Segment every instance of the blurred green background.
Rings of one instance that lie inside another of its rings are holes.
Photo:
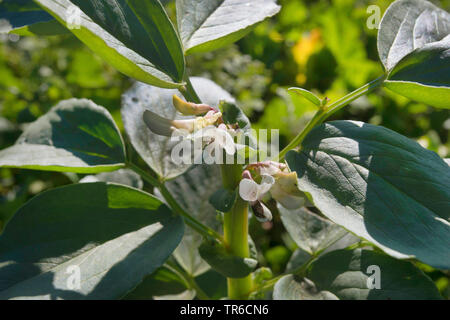
[[[278,0],[283,9],[276,17],[260,24],[246,37],[234,45],[214,52],[190,56],[188,62],[190,75],[209,77],[233,94],[256,128],[280,129],[282,146],[297,134],[313,114],[315,107],[303,99],[287,92],[287,87],[298,86],[311,90],[321,96],[334,100],[382,75],[383,70],[377,56],[376,41],[377,30],[368,28],[366,23],[370,14],[366,12],[369,5],[379,5],[382,13],[392,1],[342,0],[326,1]],[[0,35],[0,150],[13,144],[26,124],[41,116],[60,100],[74,97],[90,99],[110,110],[121,129],[120,96],[133,82],[105,64],[74,37],[69,35],[44,38]],[[380,90],[356,101],[333,117],[337,119],[351,119],[384,126],[416,140],[425,147],[436,152],[442,157],[450,157],[450,111],[434,109],[424,104],[414,102],[385,90]],[[6,169],[0,169],[0,215],[9,215],[32,196],[49,188],[78,181],[81,175]],[[283,270],[295,247],[283,229],[277,215],[272,223],[261,225],[253,222],[251,234],[263,253],[265,263],[277,273]],[[422,269],[434,280],[444,296],[449,298],[449,276],[422,264]],[[450,0],[432,1],[449,11]],[[169,12],[174,17],[174,1],[166,1]]]

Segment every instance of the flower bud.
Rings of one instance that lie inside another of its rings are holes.
[[[205,114],[210,111],[215,111],[213,110],[215,109],[208,105],[204,104],[197,104],[189,102],[186,102],[176,95],[173,95],[173,104],[177,111],[178,111],[184,115],[201,115]]]
[[[271,211],[260,201],[258,200],[250,203],[253,212],[258,221],[262,223],[271,221],[272,219],[272,215]]]
[[[166,136],[171,136],[174,130],[178,129],[185,131],[189,133],[199,130],[211,125],[215,124],[222,115],[220,112],[208,112],[208,114],[203,117],[199,117],[191,119],[181,120],[171,120],[160,116],[152,111],[146,110],[143,115],[143,119],[148,128],[154,133],[159,135]]]
[[[275,176],[276,180],[274,185],[270,191],[271,196],[277,201],[284,207],[288,209],[295,209],[301,207],[305,205],[306,200],[303,193],[298,189],[298,181],[296,172],[280,172]]]

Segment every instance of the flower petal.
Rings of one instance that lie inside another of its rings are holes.
[[[262,179],[260,184],[258,188],[258,199],[259,199],[266,193],[271,189],[275,182],[275,178],[269,175],[262,175]]]
[[[239,194],[242,199],[246,201],[250,201],[250,202],[258,200],[258,190],[259,186],[255,181],[248,179],[243,179],[240,181],[239,188]]]

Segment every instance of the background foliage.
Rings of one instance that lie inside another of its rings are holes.
[[[333,100],[382,75],[382,66],[378,61],[376,46],[376,29],[368,29],[366,23],[369,14],[365,11],[370,4],[378,5],[383,13],[391,1],[385,0],[322,0],[318,1],[296,0],[279,0],[283,10],[273,18],[259,25],[246,37],[234,45],[210,53],[189,55],[190,74],[210,78],[237,98],[240,105],[251,119],[255,128],[280,129],[282,145],[294,137],[313,113],[316,107],[301,98],[286,91],[290,86],[300,86]],[[71,35],[51,37],[21,37],[14,35],[5,35],[0,38],[0,150],[10,146],[29,123],[45,113],[60,100],[74,97],[90,99],[109,110],[121,129],[120,104],[121,95],[134,83],[104,62]],[[359,99],[332,118],[357,120],[384,126],[416,140],[425,147],[445,158],[450,157],[450,110],[432,108],[384,90]],[[80,180],[84,175],[8,169],[0,169],[0,215],[7,216],[36,194],[46,189]],[[256,244],[263,252],[262,263],[270,266],[275,273],[283,271],[296,247],[282,226],[279,215],[275,213],[273,222],[262,224],[252,222],[251,233]],[[449,297],[449,275],[420,263],[421,268],[433,279],[444,297]],[[450,0],[434,1],[445,10],[450,10]],[[174,3],[166,0],[170,15],[175,16]]]

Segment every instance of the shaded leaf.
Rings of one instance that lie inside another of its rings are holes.
[[[203,242],[199,248],[199,252],[202,258],[215,270],[221,274],[226,277],[233,278],[241,278],[245,277],[251,273],[256,267],[258,263],[256,259],[250,258],[244,258],[232,255],[222,246],[216,243]]]
[[[175,216],[161,201],[146,193],[120,185],[101,183],[89,183],[72,185],[51,190],[35,197],[19,210],[10,222],[0,239],[0,299],[16,298],[51,299],[116,299],[121,297],[139,284],[145,276],[160,267],[180,242],[184,229],[183,221],[179,216]],[[71,278],[77,270],[80,277],[80,286],[71,283]]]
[[[322,125],[312,130],[304,141],[300,152],[289,152],[286,158],[291,169],[297,172],[299,179],[299,187],[325,216],[353,233],[374,243],[393,256],[402,258],[413,256],[420,260],[437,268],[449,269],[450,265],[450,172],[450,168],[437,154],[422,147],[416,142],[388,129],[359,122],[347,121],[334,121]]]
[[[123,298],[126,300],[147,300],[158,299],[164,296],[167,299],[181,296],[187,299],[183,300],[189,300],[194,297],[188,295],[193,293],[187,289],[185,281],[177,274],[172,271],[168,268],[163,266],[150,275],[144,278],[144,280],[134,289]]]
[[[340,250],[331,252],[319,258],[313,262],[306,275],[306,279],[291,275],[284,277],[275,285],[274,294],[274,299],[324,299],[337,298],[345,300],[396,300],[400,299],[415,300],[442,299],[433,282],[419,269],[409,262],[397,260],[383,254],[367,250],[357,249],[352,251],[348,250]],[[379,275],[378,281],[373,279]]]
[[[229,189],[222,187],[214,193],[213,194],[209,199],[209,203],[217,210],[222,212],[226,212],[230,211],[234,204],[237,198],[237,191],[230,191]]]
[[[212,165],[199,165],[194,167],[180,177],[166,183],[167,188],[184,209],[198,220],[217,231],[220,231],[220,224],[215,210],[208,200],[215,190],[221,186],[220,171],[218,166]],[[207,271],[210,267],[199,255],[198,248],[201,244],[203,239],[201,235],[188,227],[182,241],[173,254],[178,263],[192,276],[197,276]]]
[[[280,205],[278,205],[278,210],[279,210],[282,222],[289,234],[299,247],[311,255],[316,255],[337,241],[345,236],[348,232],[338,225],[330,221],[324,219],[316,215],[304,208],[300,208],[293,210],[287,209]],[[356,238],[354,242],[358,242]]]

